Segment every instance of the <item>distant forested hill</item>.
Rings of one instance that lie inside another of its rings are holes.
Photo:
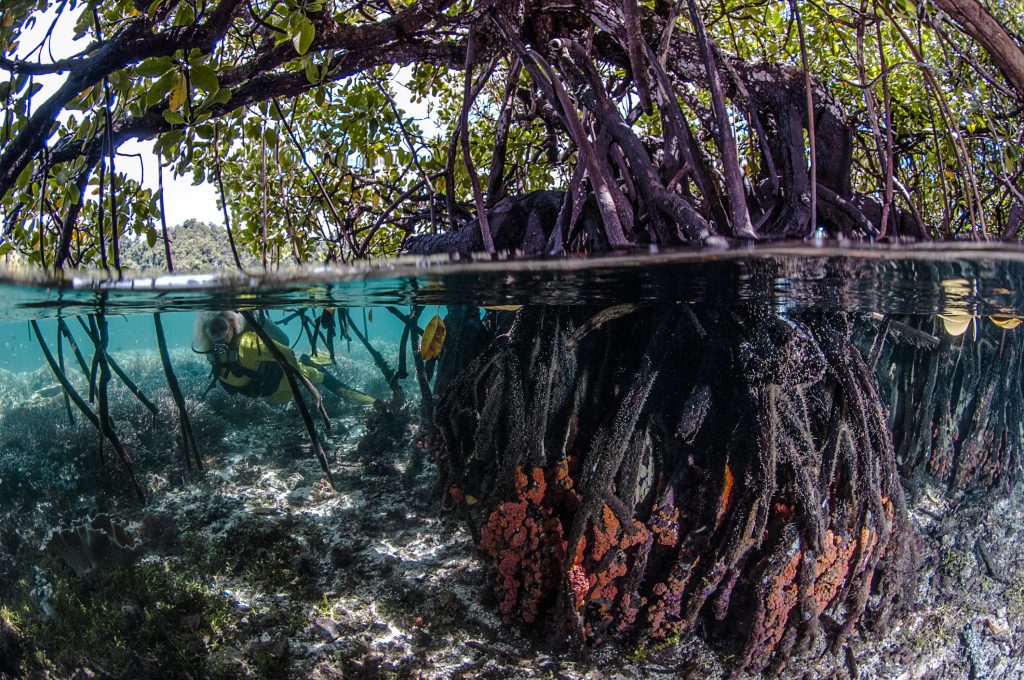
[[[169,228],[168,233],[170,239],[174,270],[178,273],[234,269],[234,263],[226,233],[221,225],[190,219],[178,225]],[[150,247],[143,237],[128,243],[122,252],[122,261],[124,268],[140,272],[159,270],[166,271],[167,267],[164,248],[160,242]],[[239,252],[244,266],[259,265],[248,253]]]

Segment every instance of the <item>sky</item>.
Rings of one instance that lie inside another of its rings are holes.
[[[172,170],[164,168],[164,201],[167,225],[176,225],[190,218],[219,224],[223,223],[222,211],[217,207],[217,194],[215,186],[208,183],[193,187],[191,173],[175,178]],[[152,149],[154,144],[150,141],[129,141],[118,149],[119,156],[116,160],[118,170],[137,180],[144,180],[143,185],[156,191],[158,174],[157,158]],[[51,52],[54,59],[70,57],[80,52],[89,42],[88,37],[74,42],[74,25],[79,12],[75,12],[58,20],[51,39],[50,50],[43,48],[44,62],[49,62]],[[22,59],[43,38],[55,15],[54,7],[46,13],[41,14],[32,28],[24,33],[21,38],[16,56]],[[44,86],[36,96],[37,101],[42,102],[59,87],[66,77],[61,74],[36,78]],[[140,154],[142,158],[142,168],[139,159],[126,154]]]

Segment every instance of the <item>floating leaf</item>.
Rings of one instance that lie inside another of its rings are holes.
[[[424,330],[420,345],[420,354],[424,360],[430,360],[438,357],[443,347],[446,335],[446,328],[443,321],[439,315],[435,315],[428,323]]]
[[[488,310],[503,311],[516,312],[520,310],[524,305],[486,305],[482,308]]]
[[[1012,330],[1021,324],[1022,320],[1018,317],[1002,315],[994,315],[989,317],[990,321],[998,327],[1008,330]]]
[[[964,334],[975,318],[966,312],[951,312],[938,315],[942,320],[945,331],[952,336],[959,336]]]

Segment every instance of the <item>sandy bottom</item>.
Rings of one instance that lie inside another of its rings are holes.
[[[155,464],[143,475],[152,499],[143,508],[122,493],[98,504],[78,485],[78,504],[10,504],[0,497],[0,578],[6,579],[1,612],[16,632],[0,633],[0,652],[12,645],[21,655],[20,672],[30,677],[544,678],[727,678],[731,658],[699,633],[653,650],[600,647],[581,657],[559,654],[540,630],[502,624],[488,571],[459,517],[441,511],[430,467],[411,482],[404,474],[401,453],[369,465],[356,457],[356,443],[363,433],[362,414],[353,409],[340,414],[332,447],[336,490],[326,484],[294,414],[278,412],[258,427],[207,429],[219,438],[203,474],[184,479],[179,461],[167,458],[165,471]],[[911,495],[912,523],[919,535],[919,564],[886,631],[859,631],[835,654],[819,648],[792,660],[781,678],[1024,678],[1024,501],[1021,490],[949,503],[938,490],[919,483]],[[76,508],[104,508],[144,543],[141,556],[132,566],[78,576],[41,547],[46,531]],[[81,436],[88,429],[65,430],[61,436]]]

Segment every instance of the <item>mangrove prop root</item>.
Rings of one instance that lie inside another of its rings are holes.
[[[57,365],[61,373],[66,375],[65,363],[63,345],[64,336],[58,331],[57,336]],[[66,392],[62,392],[63,400],[67,417],[70,424],[74,424],[74,418],[71,406],[70,398]]]
[[[436,394],[435,422],[444,440],[437,457],[447,481],[447,496],[469,520],[471,530],[496,571],[500,614],[509,622],[551,621],[553,635],[583,645],[611,638],[658,641],[699,628],[712,631],[736,652],[736,671],[782,666],[793,651],[840,642],[859,624],[879,623],[895,602],[908,554],[908,520],[886,415],[869,368],[854,343],[849,320],[841,315],[779,317],[766,308],[752,307],[733,312],[702,308],[638,309],[617,318],[580,308],[525,308],[496,330],[491,344]]]
[[[323,472],[332,489],[337,489],[334,481],[327,456],[322,447],[313,419],[301,393],[299,385],[303,385],[313,398],[326,427],[329,427],[329,420],[323,405],[322,396],[312,383],[297,369],[289,363],[284,355],[251,312],[243,311],[242,315],[281,367],[287,380],[295,403],[309,435],[312,447]]]
[[[1012,488],[1021,475],[1020,462],[1024,453],[1024,433],[1019,426],[1024,404],[1024,381],[1020,380],[1024,357],[1024,337],[1018,330],[1006,330],[981,319],[977,323],[977,338],[969,331],[959,336],[944,335],[936,347],[921,349],[902,343],[890,343],[880,354],[877,375],[895,396],[891,419],[898,453],[897,461],[905,478],[920,470],[945,485],[949,493],[955,495],[973,489],[988,490]],[[921,332],[931,331],[936,322],[930,318],[915,321]]]
[[[203,466],[199,450],[187,411],[187,407],[171,362],[161,318],[159,313],[154,313],[155,330],[158,348],[165,377],[179,416],[179,423],[182,439],[182,446],[187,468],[191,471],[193,459],[197,469],[202,470]]]
[[[93,412],[89,405],[79,394],[57,363],[44,339],[36,321],[31,319],[30,324],[47,363],[66,394],[84,416],[111,444],[124,464],[136,493],[141,501],[145,502],[146,498],[145,492],[135,476],[133,461],[114,430],[105,411],[102,417]],[[105,407],[105,395],[102,402]]]
[[[108,352],[104,351],[103,357],[109,368],[121,381],[125,386],[150,412],[155,417],[159,412],[157,406],[150,400],[146,396],[142,391]],[[94,329],[86,325],[80,316],[79,321],[85,331],[90,337],[94,345],[98,345],[100,341],[96,334]]]

